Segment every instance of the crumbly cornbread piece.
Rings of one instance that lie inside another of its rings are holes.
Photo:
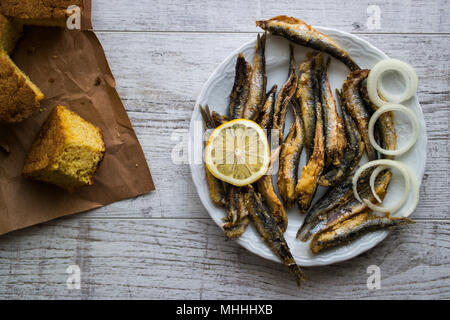
[[[105,146],[102,135],[101,130],[64,106],[57,106],[51,113],[41,129],[38,137],[29,151],[23,171],[24,176],[34,179],[54,184],[70,191],[82,186],[93,184],[93,177],[105,153]]]
[[[39,108],[40,102],[44,97],[41,91],[15,64],[8,55],[14,48],[22,32],[22,25],[0,14],[0,123],[15,123],[23,121],[30,116],[33,112]],[[3,0],[1,0],[0,6],[3,4]]]
[[[65,27],[68,15],[66,11],[69,6],[74,5],[79,6],[81,9],[83,5],[83,0],[23,0],[19,1],[15,0],[1,0],[0,5],[0,13],[8,17],[10,17],[24,24],[47,26],[58,26]]]
[[[40,102],[44,97],[43,94],[37,86],[33,84],[29,78],[17,67],[4,50],[0,49],[0,123],[15,123],[23,121],[39,108]]]
[[[0,48],[3,48],[7,53],[11,53],[20,37],[22,33],[22,24],[12,21],[4,16],[0,14]]]

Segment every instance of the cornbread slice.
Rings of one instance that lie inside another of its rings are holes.
[[[1,14],[0,15],[0,48],[3,48],[8,54],[11,53],[20,37],[22,33],[22,24],[12,21]]]
[[[51,113],[41,129],[38,137],[32,146],[27,156],[26,162],[22,172],[26,177],[54,184],[62,188],[72,191],[76,188],[87,185],[93,185],[93,177],[105,153],[105,146],[101,132],[101,130],[64,106],[57,106]]]
[[[68,16],[67,12],[67,8],[72,5],[83,7],[83,0],[23,0],[19,1],[15,0],[1,0],[0,5],[0,13],[8,17],[12,18],[21,23],[29,25],[52,26],[58,26],[62,27],[66,26],[66,20]]]
[[[15,64],[8,55],[14,48],[22,32],[22,25],[16,21],[12,21],[0,13],[0,123],[15,123],[23,121],[30,116],[33,112],[39,108],[40,102],[44,97],[41,91]],[[3,5],[3,0],[0,5]]]
[[[33,84],[29,78],[17,67],[4,50],[0,48],[0,122],[7,123],[15,123],[23,121],[39,108],[41,100],[45,97],[37,86]]]

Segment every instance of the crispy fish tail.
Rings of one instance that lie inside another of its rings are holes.
[[[221,115],[218,113],[214,111],[213,111],[211,115],[211,116],[213,120],[215,125],[217,126],[221,125],[230,120],[227,116]]]
[[[294,264],[287,265],[290,271],[292,275],[293,273],[294,279],[299,289],[301,288],[302,284],[302,282],[307,280],[306,276],[298,265],[294,263]]]
[[[245,231],[247,227],[250,223],[250,219],[249,217],[245,217],[235,222],[237,223],[233,224],[226,223],[222,226],[224,230],[224,234],[229,238],[234,239],[239,238]]]
[[[211,129],[215,128],[214,120],[212,119],[208,104],[207,106],[206,104],[204,108],[202,105],[199,105],[200,110],[205,128],[206,129]]]

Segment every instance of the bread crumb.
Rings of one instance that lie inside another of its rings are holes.
[[[7,154],[11,153],[10,152],[10,148],[8,144],[6,143],[4,143],[0,142],[0,149],[4,151]]]

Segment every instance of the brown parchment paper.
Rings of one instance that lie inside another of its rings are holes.
[[[81,30],[91,30],[93,29],[92,22],[92,1],[90,0],[83,0],[82,4],[83,4],[81,16]]]
[[[113,202],[147,193],[154,190],[154,184],[144,155],[123,105],[115,89],[115,80],[109,68],[102,46],[92,31],[71,31],[59,28],[27,27],[24,35],[13,53],[13,59],[18,65],[44,93],[46,97],[41,104],[42,110],[18,125],[0,126],[0,146],[7,146],[8,151],[0,147],[0,234],[36,224],[66,215],[100,207]],[[64,105],[102,129],[106,146],[105,156],[96,174],[93,186],[84,187],[72,193],[44,183],[25,179],[21,174],[26,154],[51,110],[58,104]]]

